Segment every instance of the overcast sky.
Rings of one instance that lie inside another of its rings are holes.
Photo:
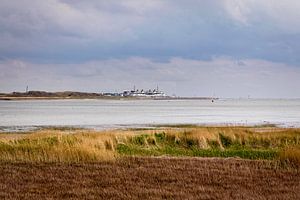
[[[70,90],[95,92],[120,91],[134,87],[148,89],[158,86],[169,95],[194,96],[245,97],[300,98],[300,1],[290,0],[109,0],[0,0],[0,92],[24,91],[28,84],[30,90],[63,91]]]

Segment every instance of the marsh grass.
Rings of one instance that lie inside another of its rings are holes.
[[[113,160],[117,157],[115,150],[114,152],[116,138],[109,134],[103,133],[102,135],[87,131],[80,131],[72,130],[72,133],[64,131],[59,131],[50,129],[52,130],[45,130],[30,134],[19,135],[15,138],[8,136],[8,139],[2,136],[0,140],[0,160],[3,161],[28,162],[89,162]]]
[[[112,161],[121,156],[180,156],[213,157],[235,157],[251,159],[278,160],[283,163],[290,163],[293,165],[300,165],[300,130],[268,127],[196,127],[183,126],[185,127],[150,128],[152,129],[95,131],[78,129],[46,129],[38,130],[32,133],[14,134],[15,133],[0,134],[0,161],[5,162],[86,162]]]
[[[299,164],[300,155],[296,153],[293,154],[289,151],[283,149],[300,144],[300,140],[299,139],[300,133],[299,129],[283,129],[263,126],[262,128],[256,127],[249,128],[247,127],[198,127],[175,129],[167,129],[162,131],[158,131],[152,134],[143,134],[135,135],[130,139],[128,143],[117,145],[117,151],[122,155],[158,156],[166,155],[173,156],[188,156],[211,157],[236,157],[250,159],[265,159],[272,160],[277,159]],[[297,152],[298,148],[294,148],[292,152]]]
[[[286,165],[292,166],[295,167],[299,167],[300,169],[300,148],[298,147],[287,147],[281,151],[279,155],[279,157],[281,164]]]

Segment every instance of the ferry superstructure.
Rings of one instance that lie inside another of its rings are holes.
[[[152,90],[152,89],[147,90],[141,89],[142,90],[135,89],[135,86],[133,90],[126,90],[123,92],[123,96],[126,97],[166,97],[166,94],[162,91],[159,90],[157,86],[157,88]]]

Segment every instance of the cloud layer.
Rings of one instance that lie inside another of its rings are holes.
[[[27,83],[36,89],[53,90],[66,90],[70,89],[95,91],[110,89],[119,90],[128,88],[135,84],[141,87],[154,87],[158,83],[171,93],[182,95],[211,95],[215,93],[220,95],[237,97],[250,95],[262,97],[274,96],[283,97],[300,97],[299,92],[300,44],[300,3],[293,0],[280,1],[264,0],[189,0],[185,1],[173,0],[120,0],[116,1],[92,0],[85,1],[73,0],[0,0],[0,54],[1,70],[0,91],[21,90]]]
[[[300,28],[300,4],[292,0],[274,2],[270,0],[259,1],[255,0],[238,1],[234,0],[191,0],[183,2],[178,0],[172,1],[147,0],[95,1],[45,0],[41,1],[35,0],[2,0],[0,7],[0,39],[1,43],[0,48],[2,59],[22,58],[53,62],[68,62],[72,59],[79,61],[85,61],[91,59],[105,59],[113,57],[144,56],[161,59],[179,56],[188,58],[205,59],[215,56],[228,56],[242,58],[255,58],[299,64],[300,60],[297,55],[299,51]]]

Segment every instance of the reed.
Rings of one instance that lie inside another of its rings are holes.
[[[300,148],[298,147],[287,147],[280,152],[279,157],[281,164],[282,164],[295,167],[300,167]]]
[[[299,129],[289,129],[260,127],[192,127],[190,128],[168,129],[149,134],[143,134],[133,135],[127,144],[119,144],[117,149],[120,154],[125,155],[156,156],[168,155],[171,156],[189,156],[212,157],[237,157],[251,159],[268,159],[274,160],[278,159],[280,152],[285,148],[292,146],[299,145],[300,143],[299,137],[300,133]]]
[[[27,162],[89,162],[113,160],[117,157],[115,150],[114,152],[116,136],[107,133],[97,134],[96,132],[86,131],[77,131],[70,133],[71,132],[52,130],[44,130],[33,133],[20,135],[14,137],[9,135],[0,137],[0,161]]]

